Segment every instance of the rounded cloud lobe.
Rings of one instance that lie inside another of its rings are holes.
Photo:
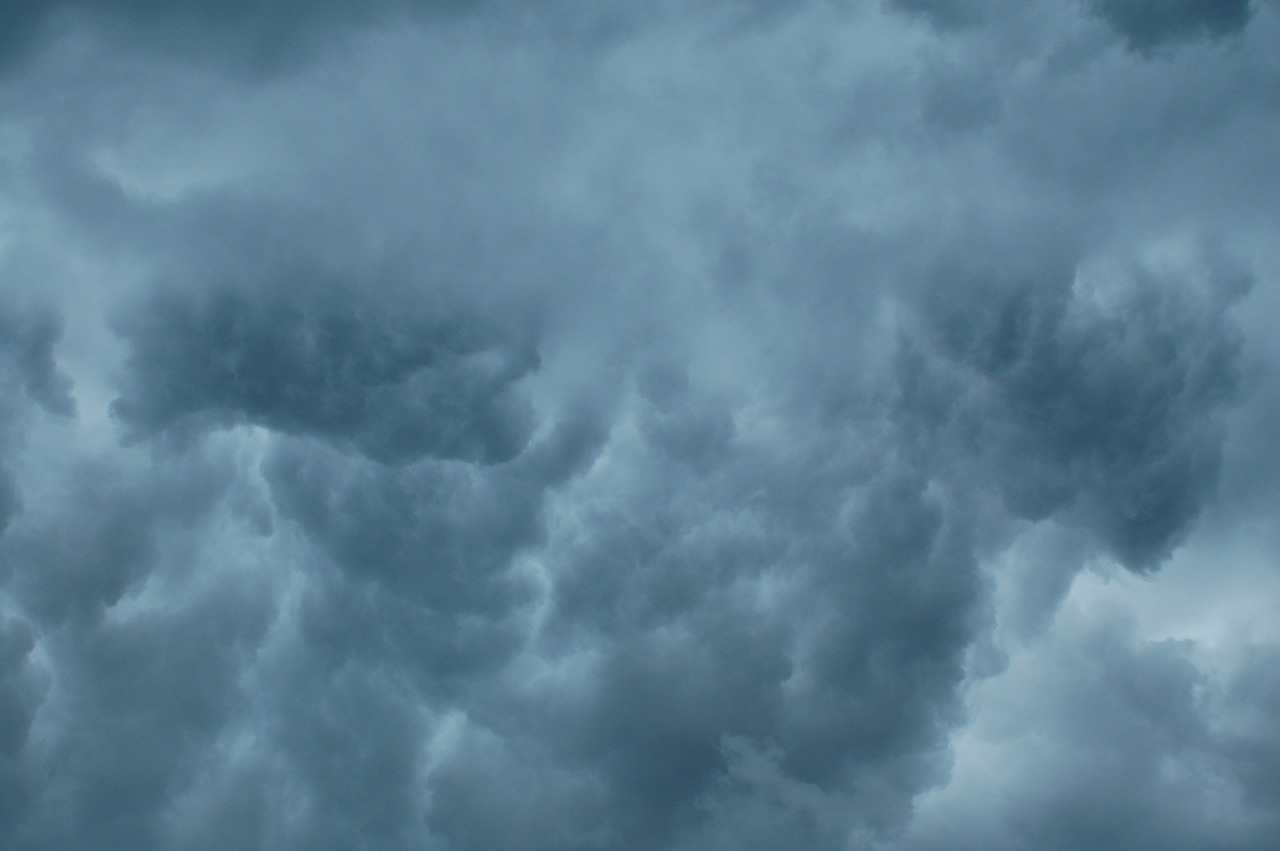
[[[1144,633],[1151,611],[1089,602],[1094,583],[1155,590],[1173,560],[1179,582],[1211,582],[1218,567],[1181,562],[1220,539],[1238,548],[1276,531],[1254,504],[1274,495],[1245,472],[1274,392],[1269,344],[1255,317],[1272,303],[1277,260],[1257,228],[1277,211],[1244,175],[1265,161],[1253,131],[1267,124],[1274,9],[1033,4],[1004,16],[979,3],[753,4],[749,11],[711,0],[683,7],[512,10],[484,4],[173,4],[33,4],[9,15],[0,92],[13,108],[0,133],[0,277],[0,474],[0,844],[14,848],[812,849],[1269,847],[1277,841],[1274,635],[1210,623],[1231,641]],[[1079,106],[1086,132],[1064,138],[1059,104]],[[1271,584],[1245,567],[1222,567],[1220,581]],[[1160,145],[1154,156],[1109,155],[1117,143]],[[1200,39],[1195,56],[1150,51]],[[1128,44],[1106,43],[1099,18]]]

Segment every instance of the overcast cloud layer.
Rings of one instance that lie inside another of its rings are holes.
[[[0,9],[0,848],[33,849],[843,849],[899,851],[1280,848],[1280,337],[1280,5],[1268,0],[582,2],[41,0]]]

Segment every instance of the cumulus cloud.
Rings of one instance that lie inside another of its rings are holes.
[[[1276,597],[1268,424],[1274,415],[1275,199],[1259,188],[1272,175],[1275,9],[1247,4],[1027,4],[1010,13],[967,2],[538,6],[467,3],[63,3],[11,8],[0,42],[0,334],[0,843],[10,848],[498,849],[1269,847],[1276,843],[1275,631],[1248,602]]]

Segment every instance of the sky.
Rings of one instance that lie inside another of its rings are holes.
[[[1280,4],[1272,0],[655,0],[369,0],[30,0],[0,7],[0,848],[217,849],[1054,851],[1132,849],[1259,851],[1280,847],[1280,347]]]

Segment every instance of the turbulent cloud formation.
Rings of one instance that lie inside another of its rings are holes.
[[[1275,414],[1276,208],[1275,4],[925,2],[693,4],[285,3],[61,2],[0,11],[0,847],[19,849],[612,849],[1273,848],[1280,841],[1277,628]]]
[[[941,385],[946,378],[929,378],[930,399],[920,391],[919,362],[905,361],[903,405],[929,409],[927,439],[969,454],[991,453],[980,466],[994,475],[1007,506],[1016,516],[1035,521],[1062,511],[1093,530],[1121,562],[1138,570],[1153,566],[1167,556],[1199,511],[1217,479],[1220,430],[1208,413],[1230,400],[1236,384],[1237,342],[1221,302],[1211,297],[1187,302],[1164,282],[1153,281],[1102,309],[1093,300],[1072,293],[1070,280],[1035,287],[1015,282],[1008,290],[981,279],[984,297],[946,305],[930,320],[932,336],[948,369],[958,371],[974,401],[972,407],[939,415],[935,409],[967,391]],[[950,286],[964,294],[967,285],[962,272]]]
[[[308,307],[294,303],[255,304],[242,292],[218,292],[195,304],[160,296],[125,323],[124,335],[132,343],[128,386],[112,410],[136,437],[199,427],[202,422],[252,422],[283,433],[312,434],[352,445],[366,455],[384,462],[408,461],[426,455],[492,462],[511,460],[524,444],[523,414],[507,387],[536,364],[534,352],[504,352],[497,343],[486,344],[479,329],[439,327],[394,316],[364,316],[352,305]]]

